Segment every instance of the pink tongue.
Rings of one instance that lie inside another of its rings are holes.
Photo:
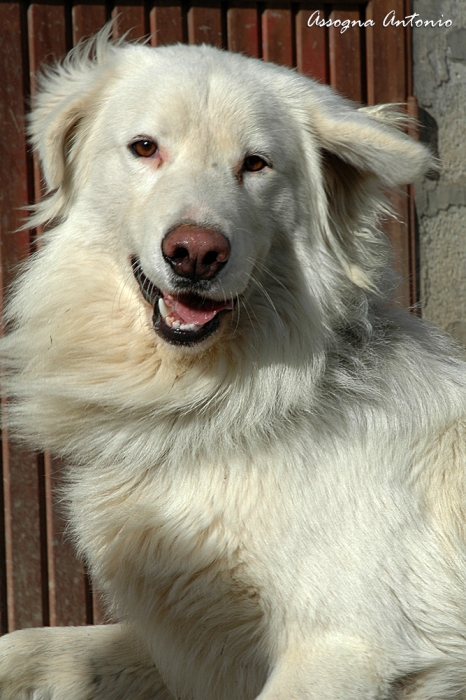
[[[226,302],[219,302],[214,305],[209,302],[210,309],[199,309],[191,307],[185,304],[180,300],[167,295],[165,299],[166,303],[170,306],[183,322],[187,324],[194,324],[200,326],[208,322],[222,309],[233,309],[233,302],[230,300]]]

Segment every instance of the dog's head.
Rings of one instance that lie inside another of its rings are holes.
[[[383,205],[379,188],[410,182],[430,164],[426,151],[400,131],[388,110],[360,110],[328,89],[286,69],[205,46],[178,46],[155,49],[139,45],[113,45],[101,34],[91,56],[88,49],[81,49],[44,77],[30,124],[31,139],[39,154],[48,188],[54,192],[38,210],[38,217],[67,219],[74,239],[114,247],[142,301],[150,309],[152,327],[165,344],[202,348],[220,336],[219,329],[238,326],[239,306],[257,316],[243,314],[244,322],[262,323],[250,299],[260,299],[278,315],[292,313],[299,324],[315,313],[315,307],[330,316],[343,287],[375,289],[381,260],[379,239],[372,226]]]

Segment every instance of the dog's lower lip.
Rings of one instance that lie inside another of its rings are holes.
[[[222,307],[216,310],[220,303],[216,300],[193,293],[188,293],[177,296],[173,294],[166,294],[149,280],[144,273],[137,257],[132,255],[131,262],[133,272],[145,300],[153,306],[153,312],[152,321],[155,332],[170,344],[191,346],[201,342],[218,330],[220,323],[220,316],[233,309],[235,305],[233,301],[225,303]],[[194,310],[205,311],[208,315],[215,309],[215,315],[202,324],[186,324],[192,326],[188,329],[176,327],[167,323],[160,310],[159,301],[165,299],[179,301]]]
[[[189,346],[194,345],[204,340],[218,330],[220,322],[218,313],[211,321],[193,330],[184,330],[171,327],[165,322],[157,308],[154,308],[153,321],[154,330],[165,340],[172,344]]]

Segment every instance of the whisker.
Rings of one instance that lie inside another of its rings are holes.
[[[251,277],[251,282],[257,286],[261,291],[265,298],[269,303],[274,312],[281,321],[281,317],[277,310],[277,309],[270,295],[267,291],[263,284],[258,280],[253,277]]]
[[[243,302],[243,307],[247,314],[249,319],[252,324],[251,312],[256,322],[260,322],[254,310],[253,309],[245,299]]]
[[[295,301],[296,297],[290,290],[277,276],[273,274],[267,266],[263,262],[259,261],[254,261],[255,266],[262,272],[269,276],[272,279]]]
[[[120,313],[124,310],[124,306],[122,301],[122,297],[125,290],[130,285],[131,275],[130,273],[127,273],[123,279],[119,283],[116,291],[114,296],[112,308],[112,319],[116,314],[116,312]],[[138,313],[141,313],[141,309],[138,304]]]

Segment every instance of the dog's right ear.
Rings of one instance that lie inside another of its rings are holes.
[[[77,126],[82,118],[88,113],[101,86],[102,80],[106,72],[104,59],[115,46],[108,41],[112,26],[106,26],[96,36],[78,46],[65,58],[63,62],[45,70],[38,78],[38,89],[33,110],[29,118],[28,132],[33,148],[38,154],[48,191],[58,188],[63,182],[68,158]]]

